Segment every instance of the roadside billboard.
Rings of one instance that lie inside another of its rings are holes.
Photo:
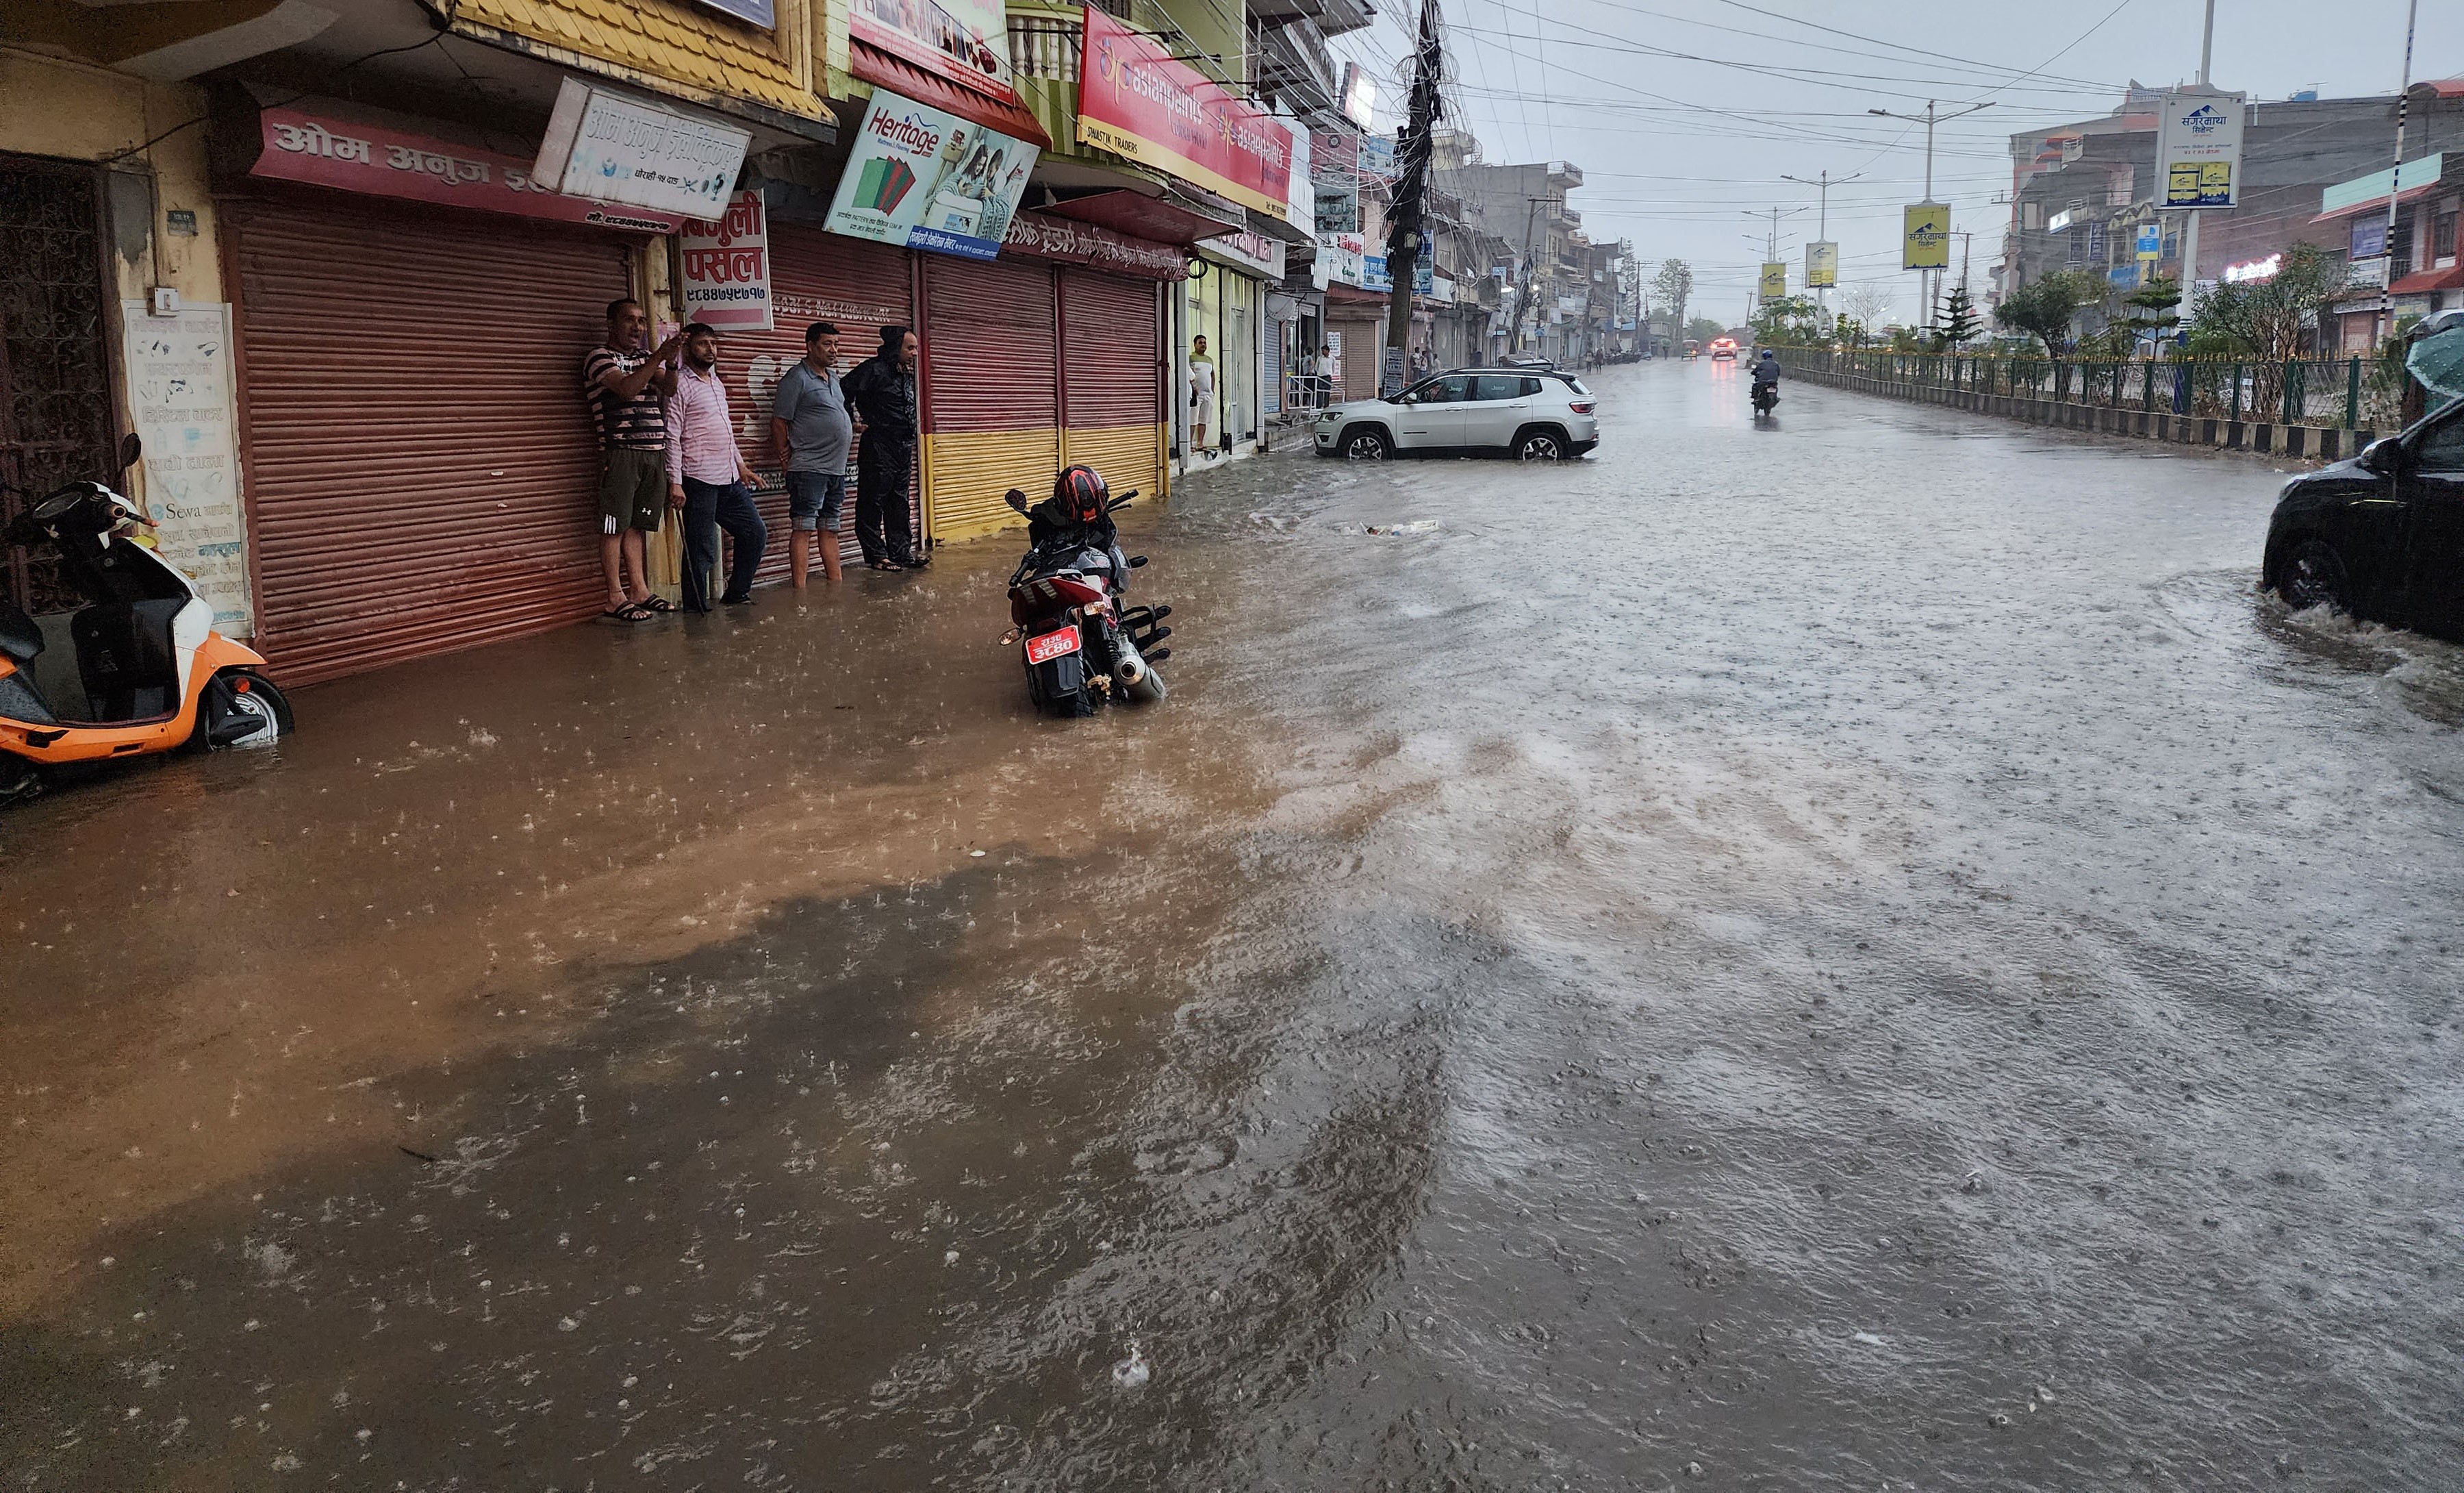
[[[2161,206],[2170,211],[2236,207],[2246,109],[2246,95],[2189,91],[2166,93],[2158,132],[2156,172]]]
[[[1760,296],[1766,301],[1779,299],[1786,295],[1786,267],[1784,262],[1769,261],[1762,264],[1758,289]]]
[[[1921,203],[1906,206],[1903,211],[1903,270],[1947,269],[1948,265],[1950,209],[1947,204]]]
[[[1008,56],[1007,23],[1002,0],[850,0],[847,12],[849,33],[942,77],[1002,99],[1014,98]]]
[[[1807,245],[1807,271],[1806,283],[1808,288],[1833,288],[1837,284],[1837,246],[1836,242],[1816,241]]]
[[[1041,151],[1036,146],[876,87],[824,225],[831,232],[889,244],[979,259],[996,258]]]
[[[1296,148],[1292,128],[1173,56],[1162,42],[1090,6],[1084,11],[1084,39],[1076,139],[1174,175],[1248,208],[1291,220]],[[1313,203],[1304,226],[1315,231]]]

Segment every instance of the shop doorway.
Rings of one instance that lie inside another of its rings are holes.
[[[101,172],[93,167],[0,152],[0,479],[20,491],[0,495],[0,524],[13,518],[28,500],[72,480],[108,477],[114,465],[115,428]],[[10,548],[0,559],[0,599],[33,615],[69,611],[80,604],[49,549]]]

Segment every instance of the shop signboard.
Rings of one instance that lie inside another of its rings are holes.
[[[1002,0],[851,0],[847,11],[848,34],[899,56],[936,75],[1005,100],[1014,97],[1008,55],[1007,23]]]
[[[1365,261],[1365,239],[1356,232],[1321,234],[1314,265],[1324,278],[1312,277],[1320,289],[1330,282],[1367,288]],[[1383,273],[1382,257],[1379,264],[1381,279]]]
[[[2350,231],[2348,257],[2355,261],[2387,257],[2388,237],[2387,221],[2384,215],[2370,215],[2354,223]]]
[[[723,213],[751,143],[750,132],[717,121],[685,113],[568,75],[564,78],[531,174],[566,195],[649,209],[690,217],[715,218]]]
[[[1947,269],[1948,263],[1950,208],[1946,204],[1921,203],[1906,206],[1903,211],[1903,270]]]
[[[1286,247],[1282,241],[1245,231],[1199,241],[1195,248],[1201,256],[1247,270],[1257,277],[1279,282],[1285,274]]]
[[[2100,221],[2087,225],[2085,252],[2087,262],[2093,265],[2106,264],[2108,254],[2108,225]]]
[[[1291,127],[1172,56],[1162,42],[1090,6],[1086,9],[1076,139],[1174,175],[1248,208],[1293,221],[1295,166],[1306,171]],[[1313,207],[1298,226],[1315,227]]]
[[[1178,280],[1186,279],[1186,256],[1178,247],[1130,236],[1092,225],[1022,210],[1011,218],[1002,247],[1011,252],[1061,262],[1080,264],[1159,280]]]
[[[1375,81],[1356,61],[1348,61],[1345,65],[1340,92],[1342,116],[1363,130],[1369,129],[1373,122],[1375,92]]]
[[[1778,299],[1786,296],[1786,267],[1783,261],[1768,261],[1762,264],[1758,287],[1759,294],[1766,301]]]
[[[759,191],[739,191],[721,219],[688,221],[679,236],[682,308],[688,322],[699,322],[721,331],[770,330],[773,326],[766,207]]]
[[[161,555],[191,578],[214,611],[214,625],[229,635],[247,637],[254,632],[248,577],[246,520],[238,486],[229,305],[187,301],[172,316],[153,316],[144,301],[123,301],[124,370],[130,417],[143,444],[143,501],[157,527],[151,531]]]
[[[1830,241],[1815,241],[1807,245],[1807,288],[1835,288],[1837,281],[1837,243]]]
[[[1365,134],[1360,138],[1359,154],[1359,167],[1362,175],[1390,183],[1397,179],[1398,172],[1396,158],[1396,140],[1390,136]]]
[[[2168,210],[2229,209],[2237,206],[2238,175],[2247,110],[2245,95],[2189,90],[2166,93],[2158,131],[2157,178],[2162,194],[2161,206]]]
[[[2163,236],[2161,225],[2152,221],[2141,225],[2136,229],[2134,254],[2135,258],[2142,261],[2157,261],[2163,258]]]
[[[1360,278],[1356,283],[1360,288],[1380,293],[1392,293],[1394,283],[1388,269],[1387,256],[1363,254],[1360,257]],[[1434,265],[1424,255],[1418,260],[1414,287],[1416,294],[1434,295]]]
[[[996,258],[1039,156],[1039,147],[876,87],[824,225],[831,232],[897,246],[978,259]]]
[[[249,173],[260,178],[303,182],[351,191],[558,221],[590,224],[647,234],[673,233],[684,215],[611,205],[561,194],[533,174],[533,163],[393,129],[363,125],[287,108],[268,108],[260,113],[261,149]]]

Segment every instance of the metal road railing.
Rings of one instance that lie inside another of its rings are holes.
[[[1790,370],[1860,377],[1909,388],[1930,388],[2232,420],[2361,430],[2389,430],[2401,422],[2401,400],[2406,375],[2399,357],[2304,358],[2280,361],[2218,358],[2101,360],[1945,353],[1931,354],[1871,349],[1777,348],[1778,359]]]

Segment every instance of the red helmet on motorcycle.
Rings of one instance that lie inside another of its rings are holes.
[[[1108,509],[1109,490],[1104,479],[1089,466],[1072,465],[1060,473],[1055,481],[1054,498],[1063,509],[1079,523],[1091,523],[1103,516]]]

